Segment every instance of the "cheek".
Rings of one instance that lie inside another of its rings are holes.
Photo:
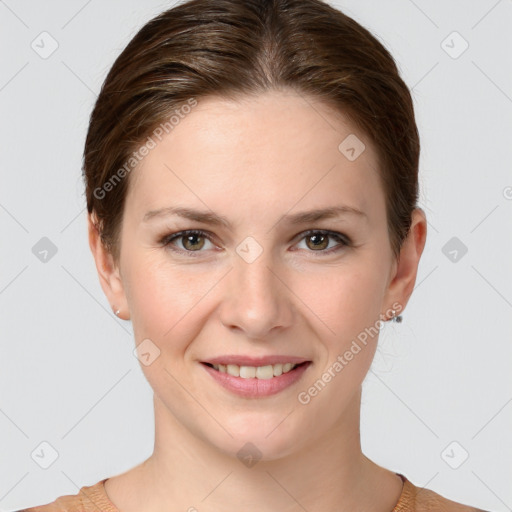
[[[203,299],[222,276],[214,272],[191,265],[173,265],[166,259],[164,254],[159,250],[150,255],[142,255],[138,258],[134,258],[130,265],[127,282],[129,283],[127,293],[136,342],[149,337],[162,350],[180,351],[200,328],[201,319],[199,315]]]
[[[377,269],[367,265],[362,268],[352,265],[347,265],[337,269],[333,268],[324,274],[306,278],[302,275],[292,287],[308,308],[323,322],[326,333],[336,337],[341,336],[344,340],[347,336],[356,334],[367,326],[373,325],[378,318],[382,305],[382,277]]]
[[[336,269],[331,269],[322,277],[304,279],[293,288],[303,301],[309,310],[314,312],[313,320],[319,341],[322,346],[321,372],[328,372],[327,379],[331,375],[336,375],[330,388],[336,390],[340,400],[346,400],[348,395],[362,382],[373,360],[381,327],[379,315],[382,307],[382,270],[378,264],[371,265],[361,259],[357,264],[352,263]]]
[[[191,279],[190,273],[184,272],[166,262],[151,262],[149,257],[143,262],[133,262],[129,276],[129,303],[136,346],[140,344],[145,349],[138,351],[143,373],[154,390],[166,389],[176,398],[179,394],[179,388],[171,375],[178,375],[182,370],[183,354],[200,329],[200,323],[192,321],[197,318],[201,296],[205,294],[209,284],[201,279]],[[143,352],[151,354],[150,361],[144,361]]]

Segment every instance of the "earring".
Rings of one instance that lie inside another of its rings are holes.
[[[402,316],[400,315],[396,316],[396,311],[394,310],[392,310],[392,318],[390,320],[395,322],[397,323],[401,323],[402,321]]]
[[[115,315],[118,316],[119,316],[120,310],[118,309],[114,311]]]

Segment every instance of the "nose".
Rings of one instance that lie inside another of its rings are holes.
[[[279,331],[292,325],[293,315],[293,294],[287,286],[281,267],[274,262],[270,251],[262,251],[260,255],[254,260],[235,255],[233,263],[233,268],[226,277],[226,281],[220,313],[221,322],[229,329],[241,331],[246,338],[257,339],[265,339]]]

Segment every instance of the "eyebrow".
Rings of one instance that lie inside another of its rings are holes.
[[[215,226],[222,226],[231,230],[231,224],[227,218],[208,211],[202,211],[184,207],[167,207],[149,211],[144,216],[142,221],[147,222],[154,218],[174,215],[198,222]],[[288,224],[295,225],[340,217],[346,215],[352,215],[363,219],[368,220],[367,214],[360,210],[350,206],[343,205],[311,210],[294,214],[283,215],[279,222],[283,221]]]

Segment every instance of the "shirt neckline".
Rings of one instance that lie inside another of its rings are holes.
[[[408,479],[402,473],[394,473],[400,477],[403,483],[401,493],[397,502],[391,512],[413,512],[410,508],[411,499],[413,490],[412,485]],[[118,508],[115,506],[109,498],[105,488],[105,483],[108,479],[107,477],[99,482],[98,489],[98,499],[101,500],[101,504],[105,507],[106,506],[105,512],[120,512]]]

